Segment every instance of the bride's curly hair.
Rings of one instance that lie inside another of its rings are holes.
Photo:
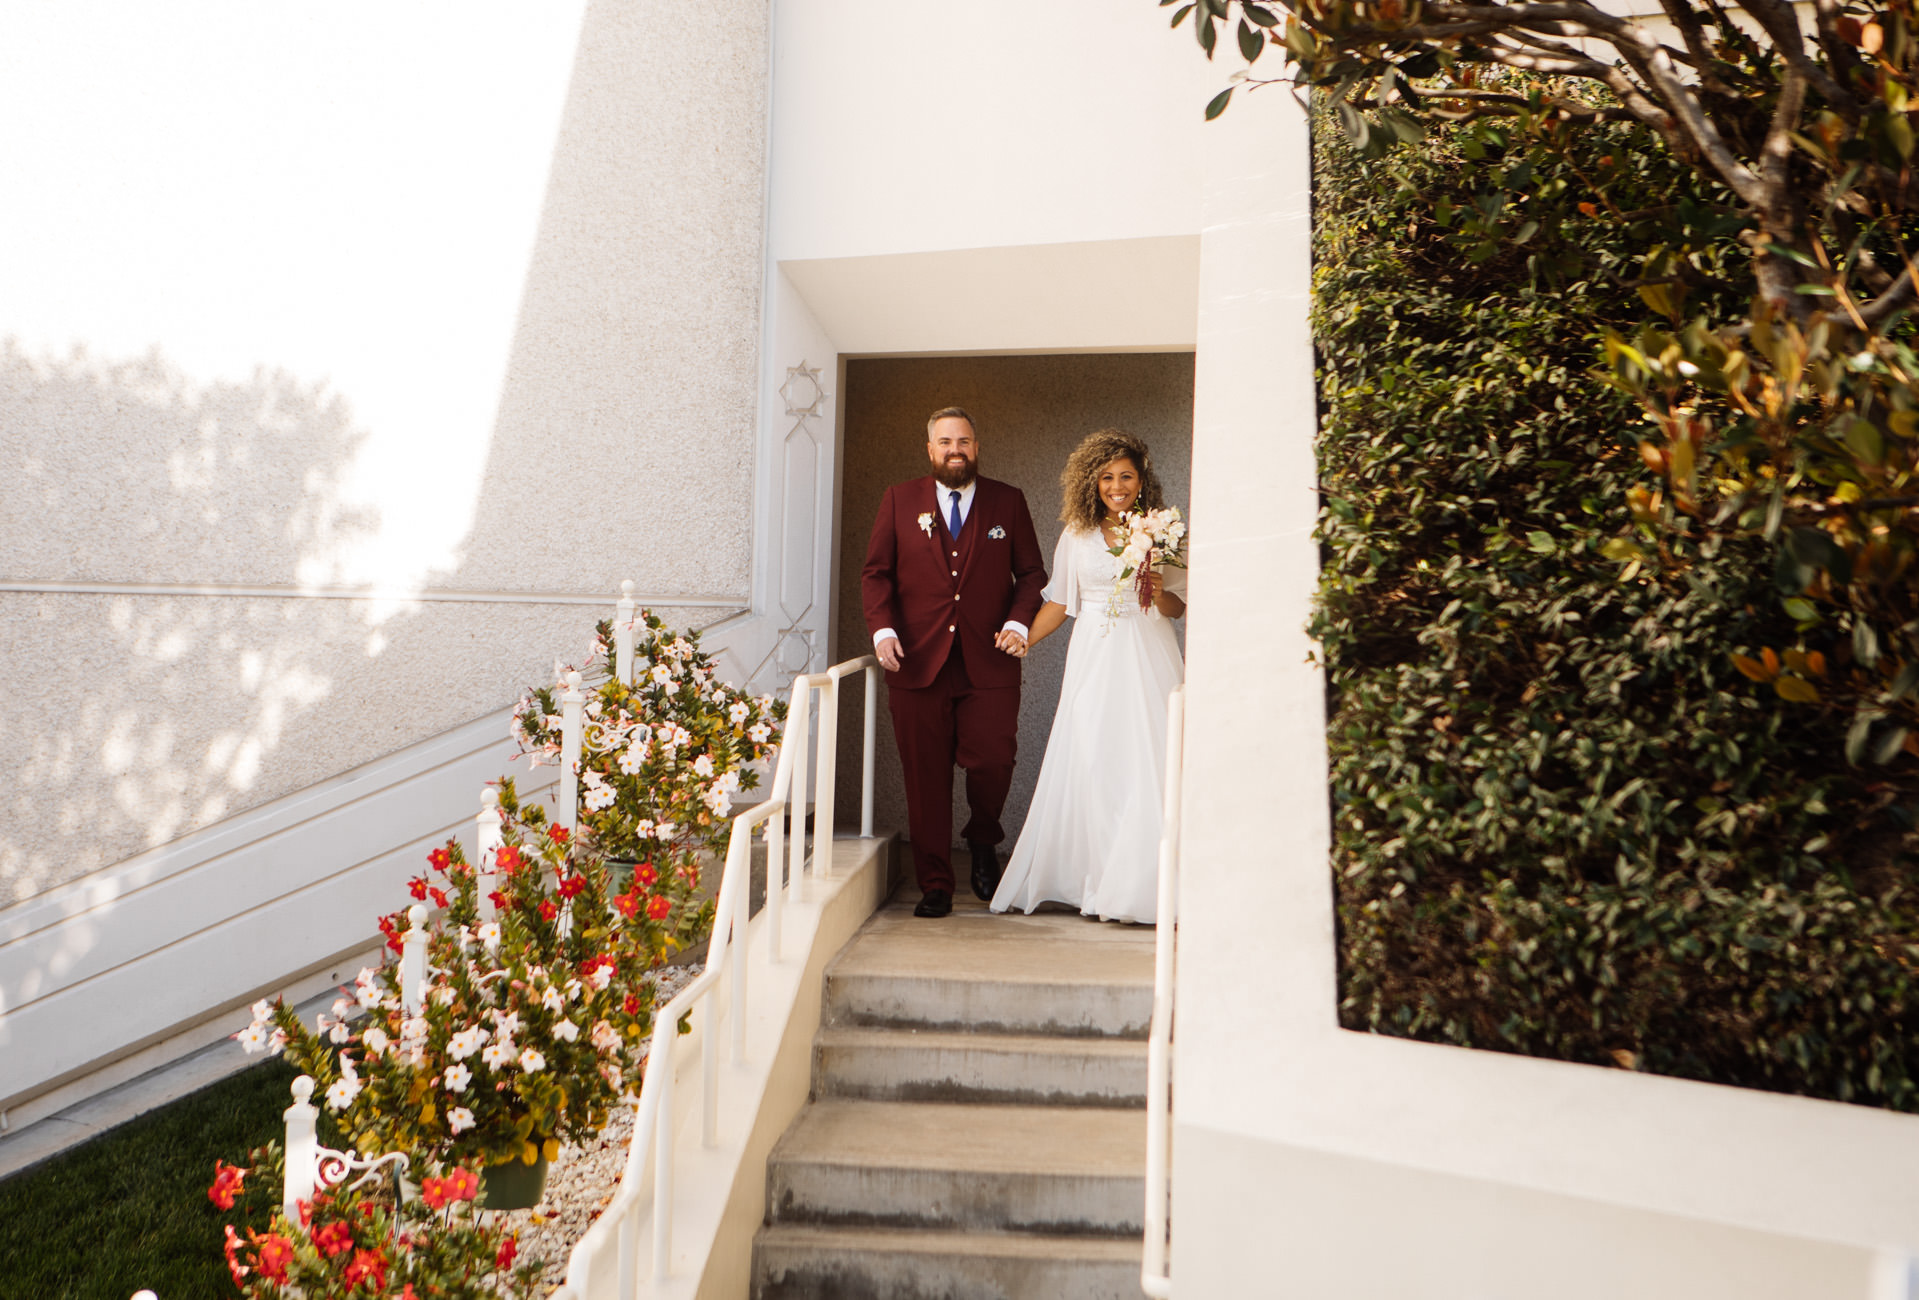
[[[1142,440],[1118,428],[1106,428],[1087,435],[1069,456],[1061,475],[1062,501],[1060,517],[1070,530],[1087,531],[1098,529],[1106,509],[1098,490],[1099,472],[1112,461],[1123,458],[1131,461],[1141,477],[1141,489],[1133,509],[1159,509],[1164,507],[1163,489],[1151,463],[1149,450]]]

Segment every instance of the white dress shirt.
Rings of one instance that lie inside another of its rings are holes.
[[[954,491],[958,493],[958,506],[962,528],[970,517],[970,511],[977,488],[977,477],[958,490],[939,483],[936,494],[940,520],[950,528]],[[894,629],[887,627],[876,631],[873,638],[875,649],[887,639],[900,639]],[[1009,619],[1001,629],[1014,631],[1023,639],[1027,639],[1029,634],[1027,625]]]

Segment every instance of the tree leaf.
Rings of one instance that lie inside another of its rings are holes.
[[[1887,731],[1873,748],[1873,761],[1877,764],[1883,765],[1890,762],[1904,749],[1910,730],[1903,726],[1895,726]]]
[[[1176,11],[1171,20],[1170,26],[1175,28],[1197,7],[1193,2],[1184,5]]]
[[[1242,6],[1246,17],[1259,26],[1266,28],[1272,28],[1279,25],[1280,19],[1268,9],[1261,5],[1252,3],[1247,3]]]
[[[1817,688],[1811,683],[1799,677],[1783,675],[1773,683],[1776,693],[1786,700],[1802,703],[1818,703],[1822,698]]]
[[[1770,680],[1773,675],[1762,663],[1749,657],[1735,653],[1731,655],[1732,662],[1737,670],[1751,680],[1762,683]]]
[[[1233,87],[1228,87],[1210,100],[1205,109],[1205,121],[1212,121],[1219,117],[1226,109],[1231,99],[1233,92]]]
[[[1265,36],[1253,28],[1243,16],[1238,25],[1237,35],[1240,51],[1248,63],[1256,61],[1264,50]]]

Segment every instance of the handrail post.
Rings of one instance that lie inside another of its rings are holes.
[[[730,925],[731,986],[731,1060],[734,1065],[743,1064],[746,1057],[745,1038],[746,1034],[748,978],[747,928],[750,915],[750,828],[736,820],[729,848],[729,859],[741,859],[736,863],[729,861],[727,874],[737,876],[736,887],[732,900],[732,917],[723,919]]]
[[[821,688],[818,740],[818,774],[815,782],[813,852],[815,874],[823,874],[831,870],[836,806],[837,724],[839,709],[839,674],[828,672]]]
[[[1173,690],[1167,704],[1166,770],[1158,872],[1154,993],[1148,1052],[1147,1141],[1141,1287],[1148,1296],[1160,1300],[1171,1295],[1167,1236],[1170,1148],[1170,1042],[1174,1009],[1173,992],[1181,800],[1183,781],[1183,688]]]
[[[503,816],[499,809],[499,794],[491,785],[484,788],[481,796],[482,810],[476,817],[475,860],[469,864],[474,873],[479,915],[482,922],[495,920],[497,910],[491,896],[495,891],[496,854],[503,842]]]
[[[803,880],[806,840],[806,802],[809,771],[809,716],[811,697],[811,687],[806,678],[802,676],[795,679],[792,704],[789,715],[789,734],[794,750],[790,799],[791,828],[790,875],[796,897],[804,897]]]
[[[709,1149],[717,1146],[718,1100],[717,997],[710,991],[699,1000],[700,1013],[703,1017],[701,1050],[702,1064],[702,1145]],[[716,933],[725,926],[725,917],[716,920]]]
[[[667,1053],[660,1063],[658,1109],[655,1116],[654,1150],[653,1281],[656,1287],[664,1283],[669,1275],[672,1234],[673,1166],[672,1138],[673,1050],[675,1029],[656,1023],[651,1051]]]
[[[632,686],[635,636],[634,619],[636,606],[633,597],[635,583],[629,579],[620,582],[621,597],[616,606],[616,617],[614,623],[615,671],[617,680],[624,686]]]
[[[581,673],[570,670],[565,677],[565,689],[562,694],[562,736],[560,762],[560,789],[557,822],[571,831],[577,828],[577,816],[579,771],[583,738],[583,714],[584,696],[580,689]]]
[[[874,835],[875,775],[875,757],[877,694],[880,668],[870,663],[864,670],[865,708],[863,723],[862,801],[861,826],[861,839],[871,839]]]
[[[785,898],[783,849],[784,821],[790,806],[790,798],[780,807],[775,810],[766,822],[766,909],[769,958],[775,964],[781,960],[783,911]],[[777,793],[778,777],[776,764],[772,793]]]

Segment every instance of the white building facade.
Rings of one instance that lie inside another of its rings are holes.
[[[1191,356],[1192,573],[1174,1124],[1174,1293],[1188,1297],[1908,1297],[1919,1224],[1919,1121],[1844,1106],[1351,1034],[1337,1028],[1321,681],[1304,631],[1316,570],[1309,162],[1304,114],[1278,89],[1243,98],[1210,126],[1199,110],[1225,78],[1146,0],[975,0],[957,7],[856,0],[729,0],[694,10],[641,0],[290,11],[221,3],[184,11],[85,1],[0,7],[0,277],[2,727],[15,771],[0,823],[0,1110],[15,1129],[230,1031],[252,998],[317,993],[357,967],[428,845],[470,827],[478,785],[507,769],[506,708],[585,644],[625,578],[670,623],[704,627],[732,674],[762,690],[861,651],[841,605],[859,522],[841,517],[849,455],[846,366],[878,359]],[[1055,505],[1046,477],[1023,483],[1039,518]],[[985,451],[1039,435],[992,422]]]

